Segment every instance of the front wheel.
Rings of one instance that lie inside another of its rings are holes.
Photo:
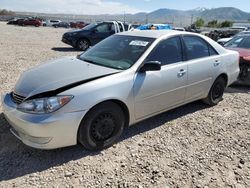
[[[208,95],[204,100],[203,98],[203,102],[211,106],[215,106],[216,105],[221,101],[223,100],[223,96],[226,86],[226,82],[224,78],[222,77],[220,77],[216,79],[211,88]]]
[[[125,116],[121,107],[116,104],[112,102],[107,102],[100,104],[95,107],[91,110],[87,114],[82,121],[79,128],[78,133],[78,141],[88,150],[96,151],[97,150],[101,150],[105,148],[109,147],[115,143],[122,133],[125,125]]]
[[[77,47],[79,50],[86,51],[90,46],[90,44],[88,40],[86,39],[80,39],[77,43]]]

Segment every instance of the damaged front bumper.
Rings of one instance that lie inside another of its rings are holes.
[[[17,109],[17,105],[12,101],[10,93],[2,97],[3,112],[6,119],[12,127],[11,130],[12,133],[25,144],[32,147],[42,149],[52,149],[69,146],[77,144],[77,134],[78,128],[82,119],[86,112],[82,111],[67,113],[62,113],[58,112],[49,114],[31,114],[22,112]]]

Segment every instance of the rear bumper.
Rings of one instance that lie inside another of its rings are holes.
[[[228,86],[232,85],[232,84],[237,82],[239,76],[240,70],[238,67],[235,71],[234,69],[234,72],[231,73],[228,78]]]
[[[244,82],[250,82],[250,63],[246,63],[242,62],[241,64],[240,62],[240,70],[239,77],[239,81]]]
[[[42,149],[52,149],[69,146],[77,144],[77,134],[78,128],[82,119],[86,112],[84,111],[68,113],[59,113],[57,112],[49,114],[45,114],[41,115],[24,113],[16,109],[16,104],[12,100],[10,94],[8,94],[3,97],[2,105],[3,104],[4,115],[6,119],[12,127],[11,132],[19,139],[25,144],[32,147]]]

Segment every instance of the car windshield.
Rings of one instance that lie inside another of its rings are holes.
[[[250,35],[246,36],[239,36],[235,37],[227,43],[226,42],[225,47],[236,48],[250,48]]]
[[[96,26],[97,24],[98,23],[94,23],[90,24],[84,27],[82,30],[90,30]]]
[[[125,70],[131,67],[141,56],[148,48],[152,43],[155,39],[151,38],[133,36],[113,35],[98,44],[81,55],[80,56],[79,58],[84,61],[99,65],[116,69]]]

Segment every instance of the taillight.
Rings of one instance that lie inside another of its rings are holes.
[[[246,61],[250,61],[250,56],[246,56],[242,58],[245,60]]]

